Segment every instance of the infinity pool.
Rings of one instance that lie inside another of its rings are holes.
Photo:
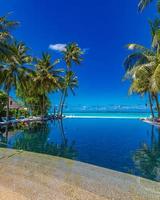
[[[71,159],[77,160],[103,167],[144,177],[153,180],[160,181],[160,134],[158,128],[145,123],[137,119],[75,119],[65,119],[61,122],[55,121],[44,124],[34,124],[26,126],[16,127],[11,127],[6,135],[5,127],[1,127],[0,143],[0,147],[9,148],[20,149],[28,151],[43,153],[52,155],[65,157]]]

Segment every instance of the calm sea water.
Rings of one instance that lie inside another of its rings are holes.
[[[150,113],[136,112],[135,113],[131,112],[115,112],[101,113],[97,113],[91,112],[93,113],[85,112],[79,112],[75,113],[65,113],[66,116],[70,118],[76,118],[74,117],[79,118],[128,118],[137,119],[147,117],[151,116],[150,115]]]
[[[67,119],[64,119],[63,122],[50,122],[43,124],[33,124],[28,126],[14,127],[10,127],[7,135],[5,132],[5,127],[1,127],[0,142],[0,146],[6,148],[22,149],[28,151],[43,153],[53,155],[60,156],[76,160],[119,171],[133,174],[157,181],[160,181],[160,133],[159,129],[143,122],[137,119],[128,119],[90,118],[71,118]]]

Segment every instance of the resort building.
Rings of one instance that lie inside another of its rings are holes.
[[[24,107],[16,102],[12,97],[9,97],[9,109],[23,110],[29,110],[25,107]]]
[[[12,97],[11,97],[9,97],[9,108],[12,109],[19,109],[23,107],[19,105],[18,104]]]

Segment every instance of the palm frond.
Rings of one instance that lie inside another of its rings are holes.
[[[131,69],[137,65],[145,63],[148,61],[148,57],[145,55],[141,53],[137,52],[136,52],[134,53],[133,53],[128,56],[127,57],[125,60],[123,66],[124,64],[125,71],[131,70]]]
[[[154,1],[152,0],[140,0],[138,6],[138,11],[141,12],[152,2]]]
[[[160,0],[157,0],[157,10],[160,14]]]
[[[132,43],[127,45],[128,50],[132,50],[143,53],[149,55],[154,55],[154,51],[152,51],[152,50],[147,48],[142,45],[136,44],[137,43]]]

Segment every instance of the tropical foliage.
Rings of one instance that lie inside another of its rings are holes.
[[[129,89],[130,94],[134,93],[143,94],[141,95],[148,93],[149,95],[149,101],[152,114],[153,118],[152,102],[150,101],[155,100],[159,118],[160,116],[160,111],[158,98],[158,94],[160,87],[160,56],[158,51],[154,51],[154,49],[148,49],[143,46],[142,46],[135,44],[130,44],[129,43],[128,48],[133,50],[134,52],[126,58],[124,64],[126,72],[125,77],[126,79],[130,79],[131,80],[131,84],[130,91]]]
[[[152,0],[140,0],[138,5],[138,9],[141,13],[150,3],[155,2]],[[159,13],[160,11],[160,0],[157,0],[156,4],[157,2],[157,9]]]
[[[132,52],[125,60],[124,64],[125,70],[125,75],[124,79],[129,79],[131,84],[129,91],[129,95],[134,93],[142,95],[148,95],[150,110],[151,110],[152,118],[156,117],[155,116],[154,111],[156,106],[156,110],[158,114],[159,119],[160,117],[160,111],[159,98],[158,100],[160,89],[160,19],[156,18],[155,20],[151,21],[149,21],[151,37],[151,44],[149,48],[145,47],[145,46],[133,43],[127,45],[128,50],[131,50]],[[141,0],[139,4],[139,9],[142,10],[152,1],[142,0]],[[158,4],[159,6],[159,2],[158,0]]]
[[[74,74],[72,71],[67,71],[65,76],[63,78],[61,82],[61,93],[62,91],[61,98],[59,108],[59,112],[57,112],[61,115],[63,114],[63,110],[66,98],[68,96],[69,92],[69,89],[73,95],[75,95],[74,88],[78,87],[78,79]]]
[[[5,113],[5,107],[7,103],[7,97],[6,93],[5,93],[2,91],[0,91],[0,114],[2,117]]]
[[[62,78],[60,90],[61,90],[61,95],[59,107],[58,112],[59,115],[62,115],[64,106],[65,104],[66,98],[68,95],[68,90],[69,88],[73,95],[75,95],[74,90],[74,88],[78,86],[78,80],[77,78],[72,71],[72,66],[73,64],[80,65],[83,59],[82,58],[83,53],[84,53],[78,45],[79,44],[73,43],[71,43],[66,46],[65,51],[63,51],[63,59],[66,64],[67,68],[65,72],[65,74],[63,78]]]
[[[22,42],[18,42],[11,32],[15,28],[17,27],[19,23],[15,21],[11,21],[8,19],[9,15],[5,15],[7,16],[0,17],[0,85],[2,89],[7,95],[6,115],[8,120],[9,112],[9,96],[11,90],[15,90],[17,96],[24,104],[28,109],[30,113],[43,116],[47,113],[52,103],[49,98],[49,94],[57,92],[60,92],[62,95],[59,108],[59,112],[58,114],[62,115],[66,97],[69,95],[68,89],[70,88],[72,93],[74,93],[74,88],[77,87],[77,78],[71,68],[72,64],[80,64],[82,60],[81,56],[83,52],[77,43],[69,43],[61,54],[62,58],[54,61],[49,53],[43,53],[41,58],[32,56],[27,46]],[[66,66],[59,68],[60,64],[62,67],[65,63]]]

